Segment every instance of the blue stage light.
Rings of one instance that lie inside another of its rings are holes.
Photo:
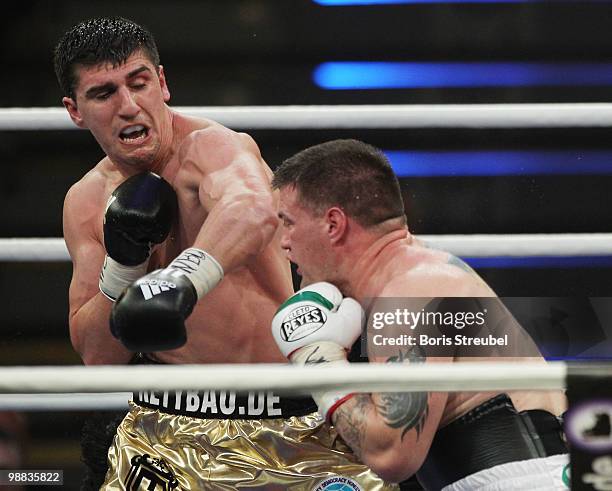
[[[383,151],[389,159],[394,170],[399,177],[442,177],[465,176],[501,176],[524,175],[612,175],[612,150],[571,149],[573,150],[501,150],[457,151],[389,150]]]
[[[551,268],[556,269],[560,268],[564,269],[571,268],[598,268],[603,267],[612,268],[612,256],[546,256],[514,257],[501,256],[499,257],[474,257],[476,258],[465,257],[461,258],[473,268],[494,268],[498,269],[521,268]]]
[[[382,89],[453,88],[488,87],[583,86],[603,86],[612,84],[612,63],[596,62],[589,63],[517,62],[389,62],[367,61],[361,62],[336,61],[322,63],[314,69],[313,80],[321,88],[331,90]]]

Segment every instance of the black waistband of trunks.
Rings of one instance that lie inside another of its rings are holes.
[[[427,490],[438,490],[467,476],[500,464],[568,453],[559,418],[545,410],[531,410],[518,412],[507,394],[500,394],[478,406],[438,431],[435,436],[426,460],[417,473],[421,485]]]
[[[166,413],[206,419],[259,419],[288,418],[292,416],[303,416],[317,411],[317,405],[311,397],[289,397],[281,396],[269,391],[259,391],[238,394],[232,391],[205,391],[144,391],[134,392],[132,401],[141,406],[156,409]],[[131,362],[135,364],[164,364],[153,359],[146,353],[138,353]]]
[[[256,391],[245,394],[228,391],[208,391],[141,391],[133,393],[133,401],[140,406],[159,410],[165,413],[207,419],[259,419],[288,418],[292,416],[302,416],[315,412],[317,407],[312,398],[284,397],[269,391]]]

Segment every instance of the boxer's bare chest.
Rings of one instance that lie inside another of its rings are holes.
[[[152,255],[151,266],[153,269],[167,266],[176,257],[185,249],[192,246],[208,214],[197,202],[197,193],[182,190],[177,192],[178,204],[178,212],[170,233],[166,241],[157,248]]]
[[[159,360],[168,363],[229,363],[274,362],[284,361],[277,348],[271,341],[269,325],[278,303],[260,288],[251,271],[247,268],[243,268],[226,275],[222,283],[200,300],[186,323],[188,338],[187,344],[182,348],[168,352],[156,353],[155,357]],[[177,193],[178,205],[178,213],[169,237],[164,243],[157,247],[152,255],[149,270],[165,267],[186,248],[192,247],[208,215],[199,199],[197,186],[190,180],[179,174],[173,184]]]

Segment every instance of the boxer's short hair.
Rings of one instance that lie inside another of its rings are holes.
[[[285,160],[276,170],[272,184],[274,190],[289,186],[295,186],[301,204],[320,216],[331,206],[338,206],[361,225],[367,227],[373,226],[392,218],[401,218],[405,220],[405,212],[399,182],[387,158],[382,151],[373,146],[357,140],[347,139],[330,141],[310,147]]]
[[[54,68],[60,87],[66,96],[74,97],[74,91],[78,83],[76,68],[80,66],[94,66],[100,63],[111,63],[114,67],[124,63],[131,54],[138,50],[142,51],[157,69],[160,62],[158,50],[153,35],[145,28],[127,19],[119,17],[96,18],[83,21],[69,29],[61,38],[54,51]]]

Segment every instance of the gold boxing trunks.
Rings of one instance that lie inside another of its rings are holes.
[[[282,398],[271,393],[250,393],[246,396],[214,391],[186,392],[136,393],[129,412],[119,427],[108,455],[109,469],[102,490],[197,491],[263,490],[270,491],[324,491],[334,489],[358,491],[383,491],[399,489],[397,485],[385,483],[367,467],[360,463],[334,430],[324,423],[318,413],[305,414],[304,410],[312,410],[311,399]]]

